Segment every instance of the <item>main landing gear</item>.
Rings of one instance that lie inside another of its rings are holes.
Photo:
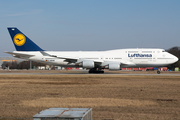
[[[104,73],[104,71],[95,69],[91,69],[90,68],[89,73],[96,73],[99,74],[97,73],[102,74]]]

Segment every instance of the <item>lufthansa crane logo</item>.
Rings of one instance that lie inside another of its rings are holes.
[[[26,41],[26,37],[22,34],[18,33],[20,34],[17,34],[15,35],[13,40],[14,40],[15,45],[20,46],[24,45]]]

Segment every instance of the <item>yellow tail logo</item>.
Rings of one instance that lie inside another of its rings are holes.
[[[17,34],[15,35],[13,40],[14,40],[15,45],[20,46],[24,45],[26,41],[26,37],[22,34],[18,33],[20,34]]]

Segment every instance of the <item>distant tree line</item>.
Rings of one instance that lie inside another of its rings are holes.
[[[13,69],[30,69],[30,61],[23,61],[19,63],[15,62],[17,61],[9,62],[4,61],[2,65],[1,65],[3,69],[8,69],[6,68]],[[32,61],[32,62],[31,66],[32,64],[31,68],[34,67],[32,68],[39,66],[45,66],[45,64],[37,62]]]

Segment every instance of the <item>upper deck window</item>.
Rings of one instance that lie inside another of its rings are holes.
[[[152,51],[142,51],[142,53],[152,53]]]
[[[138,53],[138,51],[128,51],[128,53]]]

